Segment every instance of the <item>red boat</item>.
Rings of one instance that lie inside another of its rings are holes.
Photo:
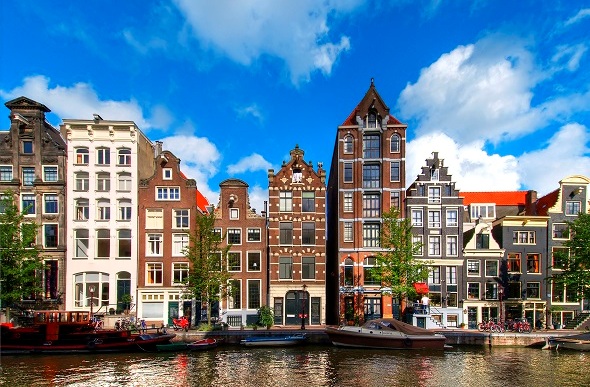
[[[197,351],[209,349],[217,347],[217,340],[213,338],[206,338],[204,339],[195,341],[186,345],[190,351]]]
[[[96,330],[90,318],[90,313],[86,312],[52,311],[33,311],[33,323],[29,326],[15,327],[1,326],[0,354],[53,353],[77,353],[155,351],[156,345],[168,343],[176,335],[159,332],[151,333],[133,333],[128,330],[122,330],[106,329]]]

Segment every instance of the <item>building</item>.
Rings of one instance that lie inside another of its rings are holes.
[[[67,169],[67,244],[65,289],[67,302],[66,309],[77,310],[93,308],[94,312],[106,313],[111,309],[122,311],[130,306],[125,300],[129,295],[133,298],[131,309],[136,301],[138,258],[138,191],[139,181],[154,175],[154,148],[151,142],[132,121],[116,121],[104,120],[96,113],[93,120],[75,119],[64,119],[61,128],[62,135],[66,140],[68,152]]]
[[[405,178],[406,126],[389,113],[389,109],[380,96],[371,79],[371,84],[365,95],[337,130],[328,183],[327,202],[328,233],[327,242],[328,267],[327,286],[327,324],[334,324],[354,320],[360,321],[380,317],[399,316],[399,312],[391,297],[382,293],[380,283],[369,274],[376,261],[375,255],[381,251],[380,236],[382,213],[392,206],[401,207],[403,217],[406,187]]]
[[[326,323],[326,200],[325,179],[326,173],[321,164],[314,170],[312,161],[304,161],[304,151],[297,146],[290,152],[290,160],[284,163],[276,174],[273,169],[268,170],[269,190],[268,223],[269,231],[270,296],[276,325],[317,325]]]
[[[426,165],[422,167],[421,172],[407,190],[405,203],[407,216],[411,219],[414,242],[423,246],[417,258],[426,261],[431,266],[428,281],[429,312],[425,314],[415,312],[413,317],[415,325],[427,328],[456,327],[463,321],[462,311],[463,307],[464,290],[460,285],[464,279],[463,266],[463,223],[461,219],[463,208],[463,201],[443,160],[438,157],[438,152],[432,152],[432,158],[426,159]]]
[[[255,209],[251,208],[248,193],[248,184],[238,179],[228,179],[220,183],[220,191],[219,202],[214,211],[216,232],[225,237],[220,247],[231,245],[226,258],[227,268],[232,277],[227,296],[222,300],[220,305],[214,305],[211,316],[218,317],[224,322],[233,327],[239,327],[256,323],[258,319],[258,309],[266,303],[268,291],[267,240],[266,218],[264,214],[258,214]]]
[[[44,105],[25,97],[20,97],[4,103],[10,111],[10,127],[8,131],[0,131],[0,195],[9,190],[15,195],[21,211],[26,210],[25,218],[39,226],[36,244],[44,261],[44,268],[42,274],[42,293],[23,296],[25,302],[42,301],[42,306],[48,309],[57,308],[62,309],[67,301],[66,288],[66,263],[65,259],[66,249],[66,145],[58,130],[46,122],[45,115],[51,111]]]
[[[180,169],[180,160],[171,151],[162,151],[162,142],[156,142],[155,151],[155,170],[151,176],[139,181],[138,198],[138,234],[137,307],[137,316],[146,320],[147,324],[162,324],[172,325],[172,319],[187,316],[195,324],[195,314],[200,319],[200,307],[196,308],[191,296],[184,293],[186,279],[189,273],[189,262],[185,255],[185,249],[189,247],[191,232],[200,213],[197,203],[197,186],[195,180],[187,178]]]

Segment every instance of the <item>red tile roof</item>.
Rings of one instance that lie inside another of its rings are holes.
[[[549,208],[553,207],[557,201],[559,194],[560,189],[556,189],[556,190],[538,199],[536,204],[536,208],[537,214],[542,216],[546,216]]]
[[[464,198],[463,203],[465,205],[469,205],[473,203],[494,203],[499,206],[522,205],[526,205],[526,196],[528,191],[508,191],[486,192],[465,192],[461,191],[459,196]]]
[[[207,208],[206,207],[210,205],[210,204],[203,194],[197,189],[196,198],[196,202],[197,206],[201,212],[205,213],[207,212]]]

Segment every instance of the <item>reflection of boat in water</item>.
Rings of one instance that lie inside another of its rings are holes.
[[[344,326],[337,328],[328,327],[325,331],[334,345],[345,347],[389,349],[444,349],[446,337],[429,330],[413,326],[394,319],[378,319],[376,320],[371,320],[360,326]]]
[[[251,336],[241,340],[241,344],[247,346],[257,347],[280,346],[289,346],[296,345],[302,343],[306,340],[306,336],[301,334],[296,335],[276,336]]]
[[[32,325],[13,328],[5,326],[0,327],[1,331],[0,353],[5,354],[46,353],[112,352],[155,351],[156,345],[168,343],[176,335],[163,333],[157,331],[153,333],[132,333],[128,330],[114,330],[110,329],[96,330],[88,312],[48,311],[34,311]]]
[[[588,332],[579,334],[563,336],[552,336],[545,339],[546,343],[543,349],[568,349],[582,351],[590,351],[590,332]]]

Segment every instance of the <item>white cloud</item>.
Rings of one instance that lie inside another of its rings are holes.
[[[588,17],[590,17],[590,8],[584,8],[586,9],[581,9],[576,15],[567,20],[564,24],[565,26],[569,26],[570,25],[575,24]]]
[[[579,44],[572,46],[567,45],[557,46],[557,52],[552,58],[552,62],[556,63],[566,62],[563,67],[570,71],[574,71],[578,69],[581,60],[584,54],[587,50],[587,46],[583,44]]]
[[[294,84],[309,80],[311,73],[319,70],[327,76],[340,55],[351,47],[348,37],[340,36],[336,44],[329,35],[330,29],[328,25],[329,20],[354,11],[362,0],[350,0],[346,1],[326,0],[319,2],[312,0],[285,1],[265,0],[245,0],[239,1],[223,0],[211,1],[175,0],[176,4],[191,26],[195,36],[204,48],[210,48],[226,55],[234,61],[247,66],[265,55],[284,61]]]
[[[268,202],[268,189],[257,185],[253,187],[249,187],[249,199],[251,208],[255,209],[256,213],[260,214],[264,209],[264,201]]]
[[[248,172],[254,172],[259,170],[266,171],[270,168],[272,168],[272,164],[264,159],[264,157],[256,153],[251,154],[251,155],[241,159],[236,164],[228,165],[227,169],[227,173],[231,175],[243,173]]]
[[[257,104],[253,103],[254,104],[246,105],[248,106],[237,107],[234,109],[238,116],[243,118],[246,117],[251,117],[253,118],[260,123],[264,122],[264,117],[260,109]]]

